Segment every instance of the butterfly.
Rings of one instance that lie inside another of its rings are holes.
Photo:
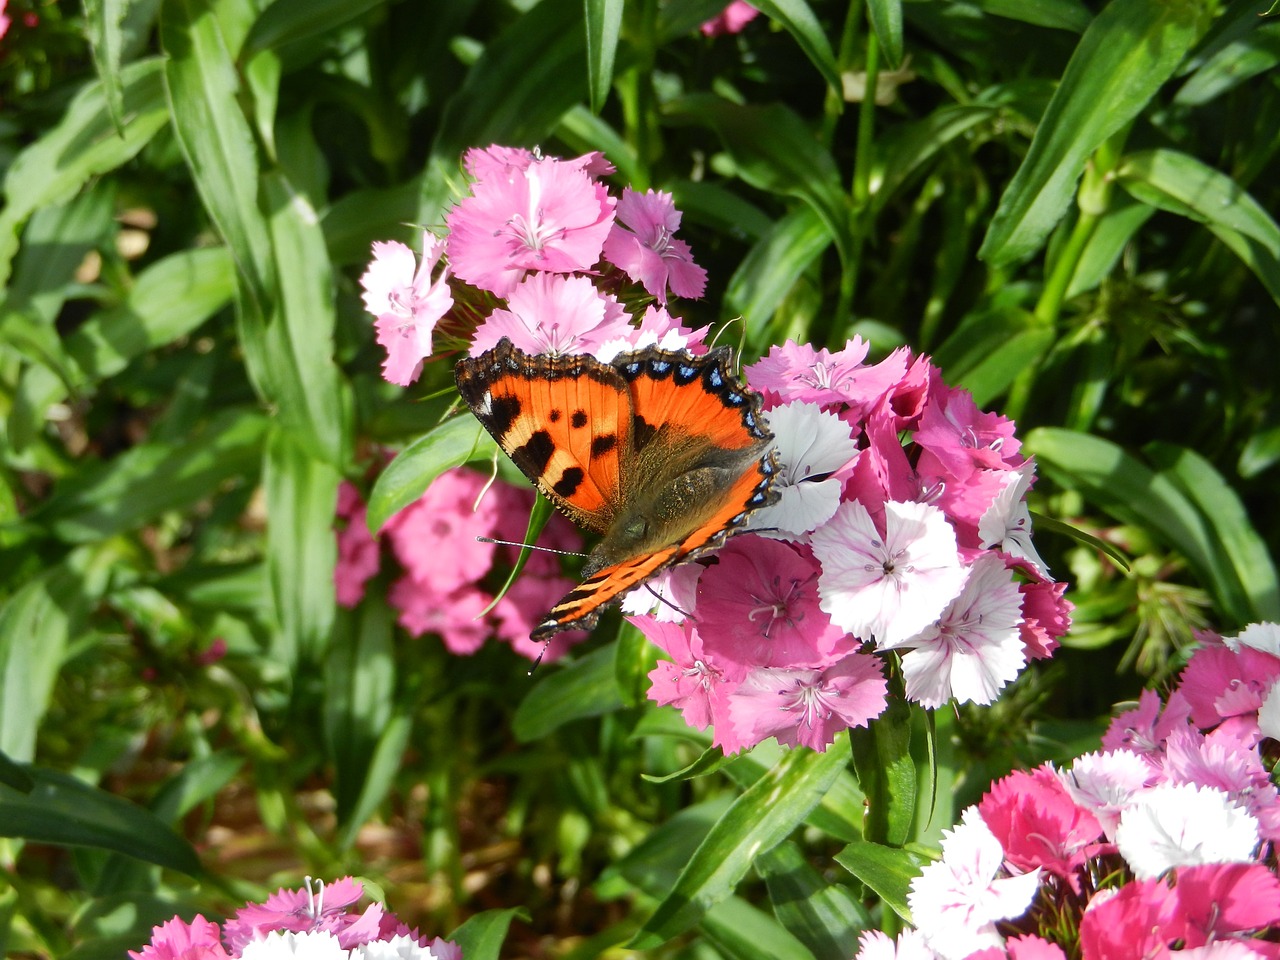
[[[582,583],[558,602],[530,636],[542,641],[565,629],[593,627],[603,609],[673,564],[691,560],[721,546],[728,536],[741,531],[750,513],[779,499],[771,485],[779,466],[769,447],[773,438],[760,417],[761,399],[732,371],[730,348],[719,347],[704,355],[650,347],[621,354],[607,364],[588,354],[527,354],[504,338],[492,349],[457,363],[454,376],[461,396],[498,445],[555,506],[577,524],[602,536],[584,564]]]

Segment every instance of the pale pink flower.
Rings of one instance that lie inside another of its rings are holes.
[[[856,336],[837,352],[791,341],[771,347],[768,353],[747,369],[748,379],[756,389],[776,395],[781,403],[796,400],[826,405],[850,404],[850,420],[858,420],[905,375],[909,354],[904,350],[896,351],[879,364],[871,366],[864,363],[870,344]]]
[[[630,591],[622,599],[620,607],[624,615],[633,616],[647,615],[660,622],[682,622],[695,608],[697,587],[706,568],[697,563],[685,563],[667,569],[641,587]]]
[[[151,942],[140,951],[127,951],[133,960],[230,960],[230,956],[222,946],[220,925],[205,919],[202,915],[196,915],[189,924],[176,916],[165,923],[153,928]]]
[[[1238,635],[1225,636],[1221,639],[1227,647],[1238,653],[1243,648],[1250,648],[1269,655],[1280,657],[1280,624],[1265,621],[1248,624]]]
[[[1280,804],[1277,799],[1277,790],[1254,747],[1218,730],[1207,736],[1192,728],[1188,727],[1174,733],[1167,742],[1164,769],[1165,778],[1174,783],[1192,783],[1221,790],[1234,802],[1258,819],[1261,836],[1270,840],[1280,839]]]
[[[1006,943],[1007,954],[1010,960],[1067,960],[1066,955],[1060,946],[1033,934],[1028,934],[1017,937],[1011,937]]]
[[[1081,954],[1087,960],[1132,960],[1143,957],[1172,958],[1167,948],[1186,934],[1186,925],[1174,892],[1161,881],[1136,881],[1128,883],[1112,894],[1102,890],[1092,898],[1081,919],[1080,926]]]
[[[915,923],[930,947],[946,960],[961,960],[982,949],[1004,946],[995,925],[996,921],[1014,919],[1021,916],[1030,906],[1039,886],[1040,870],[1010,877],[1005,869],[1003,848],[974,806],[964,811],[960,825],[944,832],[941,860],[927,866],[910,884],[908,901]]]
[[[1252,860],[1259,840],[1258,821],[1229,798],[1224,791],[1189,784],[1163,783],[1139,794],[1121,814],[1116,833],[1116,846],[1138,879],[1154,879],[1173,867],[1213,863],[1246,862]]]
[[[738,741],[729,720],[728,697],[745,675],[745,669],[730,661],[721,662],[704,649],[703,641],[692,621],[680,623],[660,622],[650,617],[628,617],[630,622],[670,657],[671,661],[660,661],[648,676],[651,684],[647,697],[660,705],[675,705],[689,726],[699,730],[714,726],[715,742],[727,753],[735,752],[746,745]]]
[[[485,148],[471,148],[463,154],[463,166],[475,180],[508,178],[545,159],[553,159],[568,166],[582,170],[594,179],[614,173],[615,169],[598,150],[575,158],[562,160],[558,158],[546,158],[525,148],[500,146],[495,144]]]
[[[566,277],[549,273],[535,273],[515,286],[508,299],[508,308],[494,310],[475,332],[469,352],[474,357],[494,346],[503,338],[510,339],[514,345],[528,353],[572,354],[592,352],[611,339],[629,336],[632,332],[625,310],[613,296],[601,294],[587,277]]]
[[[750,671],[742,682],[729,696],[729,714],[736,734],[743,744],[752,745],[772,736],[785,746],[803,745],[823,752],[839,732],[849,727],[864,726],[885,710],[887,686],[879,659],[854,652],[823,670],[757,668]]]
[[[1049,566],[1042,560],[1031,540],[1031,515],[1027,508],[1026,493],[1036,475],[1035,461],[1028,460],[1020,468],[1003,472],[1004,486],[978,522],[978,544],[984,548],[992,547],[1026,562],[1042,577],[1049,577]]]
[[[1175,691],[1166,707],[1155,691],[1145,690],[1140,694],[1138,707],[1120,714],[1113,719],[1102,739],[1102,746],[1108,750],[1128,750],[1146,758],[1154,767],[1158,767],[1163,755],[1163,745],[1172,732],[1186,726],[1189,720],[1190,706],[1180,692]]]
[[[1075,759],[1070,769],[1060,773],[1059,777],[1075,802],[1092,813],[1099,823],[1108,840],[1113,840],[1121,812],[1128,807],[1134,797],[1149,785],[1155,782],[1156,774],[1147,760],[1128,750],[1111,750],[1104,753],[1094,752],[1085,754]]]
[[[777,502],[753,512],[749,520],[749,527],[762,535],[796,539],[814,530],[833,516],[840,503],[844,478],[858,454],[857,444],[851,435],[849,426],[835,414],[823,412],[816,404],[794,401],[767,411],[765,417],[775,438],[773,447],[777,452],[779,468],[775,475],[772,489],[780,495]]]
[[[817,583],[820,567],[806,551],[781,542],[745,536],[732,539],[717,555],[718,562],[705,571],[698,582],[696,607],[698,627],[705,649],[720,660],[734,662],[745,667],[818,667],[826,664],[844,634],[820,608]]]
[[[383,377],[392,383],[407,387],[421,372],[423,361],[432,354],[432,336],[435,325],[454,304],[447,282],[448,268],[433,282],[431,276],[444,251],[444,241],[424,231],[422,260],[419,266],[410,248],[398,242],[374,242],[373,259],[360,281],[364,291],[363,299],[367,310],[376,317],[377,341],[388,351],[383,366]]]
[[[549,156],[520,170],[508,166],[505,175],[489,175],[473,184],[472,192],[445,216],[449,228],[448,251],[452,271],[462,280],[501,297],[508,297],[529,270],[565,274],[591,269],[599,259],[604,241],[612,225],[615,200],[579,166]]]
[[[652,347],[668,351],[688,350],[696,354],[706,353],[704,342],[709,328],[691,330],[683,326],[679,319],[671,316],[664,307],[650,304],[646,309],[638,326],[628,330],[622,335],[606,341],[591,353],[607,364],[620,354]]]
[[[706,271],[693,262],[689,245],[673,237],[682,219],[669,193],[648,190],[643,195],[626,187],[616,206],[616,220],[603,245],[604,257],[663,304],[667,303],[667,287],[676,296],[684,298],[701,298],[706,286]]]
[[[758,15],[759,11],[744,0],[732,0],[721,13],[701,25],[700,30],[705,36],[714,36],[722,34],[735,34],[739,32],[752,20]]]
[[[885,531],[879,532],[866,508],[856,502],[843,503],[829,522],[810,534],[811,546],[823,569],[819,584],[823,607],[836,625],[864,641],[874,639],[877,645],[893,647],[913,638],[935,621],[959,594],[968,575],[957,552],[954,532],[939,509],[922,503],[885,502]]]
[[[1018,675],[1026,661],[1019,625],[1021,618],[1021,593],[1002,562],[992,554],[983,554],[968,568],[962,591],[941,614],[937,621],[900,645],[910,647],[902,662],[907,698],[936,709],[953,697],[960,702],[992,703],[1001,689]]]
[[[450,591],[441,592],[407,574],[393,583],[387,594],[387,602],[398,611],[397,622],[414,637],[430,633],[438,635],[450,652],[456,655],[471,655],[481,647],[493,631],[483,615],[492,598],[477,587],[466,583]]]

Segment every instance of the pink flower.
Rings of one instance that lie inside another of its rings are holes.
[[[913,638],[935,621],[960,592],[968,575],[957,553],[954,531],[939,510],[926,504],[886,502],[884,532],[878,530],[865,507],[856,502],[844,502],[829,522],[811,534],[811,546],[823,569],[819,582],[821,606],[838,626],[862,640],[873,640],[881,647],[893,647]]]
[[[701,730],[714,724],[715,742],[727,753],[735,752],[747,744],[738,742],[729,719],[727,698],[745,675],[745,669],[730,661],[721,662],[705,650],[702,638],[691,621],[682,623],[660,622],[650,617],[633,617],[628,620],[670,657],[672,661],[662,661],[648,674],[651,684],[647,697],[660,705],[673,705],[681,712],[688,726]]]
[[[1205,730],[1224,721],[1243,738],[1253,740],[1258,736],[1257,713],[1274,682],[1280,677],[1280,658],[1249,647],[1241,647],[1238,654],[1224,646],[1208,646],[1197,650],[1180,677],[1179,689],[1191,706],[1193,722]]]
[[[432,335],[435,325],[454,304],[447,282],[448,268],[442,270],[440,277],[433,282],[431,275],[444,250],[444,241],[424,231],[422,262],[417,266],[412,250],[399,242],[374,242],[373,247],[374,258],[360,281],[363,288],[366,309],[376,317],[375,326],[379,344],[387,350],[387,357],[383,364],[383,375],[389,382],[402,386],[411,384],[421,372],[423,361],[432,354]]]
[[[1133,710],[1121,713],[1112,721],[1101,742],[1106,750],[1128,750],[1150,759],[1153,765],[1158,765],[1163,753],[1163,745],[1172,732],[1188,724],[1190,707],[1185,698],[1178,691],[1171,695],[1167,708],[1162,702],[1158,694],[1151,690],[1144,690],[1139,697],[1139,706]]]
[[[834,739],[836,734],[848,727],[863,726],[885,710],[887,686],[879,659],[854,652],[824,670],[755,668],[729,696],[729,713],[735,732],[744,745],[753,745],[773,735],[782,745],[803,745],[822,752]]]
[[[593,353],[608,340],[633,335],[624,307],[613,296],[601,294],[587,277],[565,277],[548,273],[535,273],[515,286],[508,299],[508,309],[495,309],[475,332],[469,354],[476,356],[496,345],[504,336],[524,352],[561,354]]]
[[[593,354],[603,362],[609,363],[620,354],[644,349],[651,346],[668,351],[688,350],[696,355],[707,352],[703,342],[708,332],[708,327],[691,330],[683,326],[679,319],[671,316],[663,306],[650,304],[646,309],[638,326],[628,328],[623,335],[609,339],[599,347],[592,350]]]
[[[262,904],[247,904],[223,926],[226,944],[235,955],[241,953],[249,942],[265,937],[269,932],[324,932],[334,935],[343,949],[349,949],[376,936],[383,916],[383,908],[378,904],[372,904],[361,914],[348,913],[347,909],[364,895],[362,885],[349,876],[330,883],[317,882],[313,890],[309,879],[306,887],[296,890],[280,889]]]
[[[674,237],[682,219],[669,193],[648,190],[643,195],[627,187],[616,205],[616,221],[604,242],[604,257],[640,284],[662,304],[666,304],[668,285],[674,295],[684,298],[701,298],[706,286],[706,271],[694,263],[688,245]]]
[[[1023,936],[1010,938],[1006,944],[1009,960],[1067,960],[1066,955],[1060,946],[1045,940],[1038,936],[1029,934]]]
[[[1175,895],[1162,883],[1154,881],[1128,883],[1110,898],[1095,897],[1083,914],[1080,924],[1081,952],[1084,960],[1132,960],[1136,957],[1169,957],[1168,948],[1186,935],[1186,926]]]
[[[419,499],[400,511],[386,529],[395,555],[413,579],[439,596],[473,584],[487,573],[494,561],[494,545],[476,541],[478,536],[492,536],[498,520],[496,505],[490,498],[480,496],[486,484],[485,478],[471,470],[451,469],[438,476]]]
[[[604,241],[612,225],[615,200],[579,166],[549,156],[522,169],[507,166],[502,174],[494,168],[473,185],[472,192],[447,214],[449,260],[456,277],[501,297],[508,297],[528,270],[565,274],[591,269],[599,259]]]
[[[915,442],[938,458],[952,477],[962,481],[978,469],[1005,470],[1019,465],[1017,454],[1021,444],[1014,436],[1014,422],[1005,417],[979,411],[970,391],[948,387],[938,379],[933,386],[914,436]]]
[[[7,0],[0,0],[0,38],[3,38],[8,31],[11,24],[11,18],[6,15],[5,12],[7,5]]]
[[[908,698],[935,709],[953,697],[961,702],[992,703],[1005,685],[1016,677],[1026,662],[1019,626],[1021,618],[1021,595],[1004,564],[993,554],[983,554],[968,568],[962,591],[941,614],[937,621],[900,645],[911,648],[902,661]]]
[[[700,28],[701,32],[707,36],[714,36],[722,34],[735,34],[741,31],[746,25],[758,15],[759,11],[744,0],[732,0],[719,15],[703,23]]]
[[[1031,772],[1015,771],[994,784],[978,805],[983,820],[1001,843],[1006,863],[1019,872],[1041,868],[1063,879],[1079,894],[1080,888],[1078,869],[1092,853],[1091,846],[1101,836],[1101,825],[1090,812],[1078,806],[1053,771],[1046,766]]]
[[[1219,864],[1183,868],[1176,871],[1176,893],[1186,925],[1188,946],[1198,946],[1236,934],[1248,934],[1280,923],[1280,879],[1263,863]]]
[[[339,487],[338,518],[346,522],[337,531],[338,551],[334,574],[337,603],[347,607],[355,607],[364,596],[365,583],[379,571],[380,553],[378,543],[367,527],[367,509],[352,484],[345,481]]]
[[[555,635],[548,644],[530,639],[530,633],[544,618],[545,612],[576,586],[577,582],[558,575],[536,575],[526,568],[497,603],[493,612],[497,621],[496,634],[511,645],[515,651],[530,660],[541,659],[546,662],[553,662],[563,656],[572,647],[588,638],[588,632],[580,630],[566,631]]]
[[[153,928],[151,942],[140,951],[127,951],[133,960],[230,960],[230,956],[222,946],[220,926],[198,915],[188,924],[176,916],[162,925]]]
[[[817,582],[820,568],[811,555],[787,544],[752,536],[734,538],[717,554],[718,562],[707,569],[699,581],[696,604],[698,628],[705,650],[722,662],[732,662],[745,667],[763,666],[785,668],[823,666],[844,634],[820,608]]]
[[[855,336],[838,352],[789,341],[783,345],[771,347],[770,351],[747,371],[749,381],[759,390],[776,394],[782,403],[797,400],[825,405],[850,404],[854,409],[850,416],[857,420],[905,374],[908,353],[897,351],[880,364],[869,366],[863,363],[870,344]]]
[[[397,620],[411,635],[438,634],[450,652],[459,655],[475,654],[492,632],[492,628],[482,617],[492,598],[474,586],[466,585],[442,593],[410,576],[405,576],[393,583],[387,595],[388,603],[399,612]]]
[[[1089,753],[1076,758],[1070,769],[1062,772],[1059,778],[1075,803],[1093,814],[1108,840],[1114,840],[1114,833],[1121,813],[1139,792],[1156,781],[1156,773],[1148,761],[1131,751],[1118,749],[1102,753]]]
[[[1065,598],[1066,584],[1036,580],[1019,584],[1019,589],[1022,595],[1022,619],[1020,627],[1023,642],[1028,659],[1044,659],[1050,657],[1059,645],[1058,640],[1070,629],[1073,604]]]
[[[1167,742],[1164,770],[1167,779],[1174,783],[1192,783],[1220,790],[1258,819],[1262,836],[1267,839],[1280,839],[1280,804],[1277,800],[1277,791],[1254,747],[1218,730],[1207,736],[1188,727],[1174,733]]]
[[[1024,495],[1036,476],[1034,463],[1029,460],[1019,468],[1009,471],[1001,471],[995,474],[1003,485],[991,503],[981,515],[978,522],[979,545],[985,548],[995,548],[1031,567],[1037,577],[1048,579],[1048,567],[1038,554],[1031,539],[1032,523]]]

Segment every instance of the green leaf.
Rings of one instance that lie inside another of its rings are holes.
[[[675,812],[671,817],[654,828],[641,840],[606,868],[600,882],[602,888],[617,886],[616,878],[620,877],[629,885],[656,899],[666,895],[675,883],[680,873],[712,828],[731,807],[733,796],[723,793],[713,799],[694,803]],[[627,892],[624,888],[618,895]]]
[[[872,200],[873,211],[879,212],[894,198],[910,177],[941,153],[947,145],[968,134],[977,127],[994,119],[999,114],[995,105],[967,104],[942,107],[920,120],[894,127],[876,141],[874,168],[871,179],[877,184]]]
[[[345,388],[333,360],[333,333],[335,324],[333,279],[318,217],[305,197],[295,192],[281,173],[271,173],[265,178],[264,189],[279,288],[279,314],[273,317],[267,332],[266,343],[281,425],[303,440],[310,456],[338,465],[344,462],[344,445],[349,434]]]
[[[715,17],[724,10],[726,4],[720,0],[682,0],[682,2],[660,4],[658,12],[657,36],[658,44],[663,45],[697,31],[702,23]]]
[[[1200,6],[1195,0],[1115,0],[1103,7],[1083,36],[1039,124],[1027,154],[1000,201],[978,255],[998,265],[1023,260],[1036,251],[1067,210],[1085,164],[1097,148],[1136,117],[1174,71],[1199,34]]]
[[[533,146],[553,128],[561,116],[585,97],[588,74],[582,0],[542,0],[491,41],[468,73],[465,81],[449,102],[431,153],[438,163],[455,170],[458,157],[468,147],[498,143]]]
[[[95,176],[113,170],[133,158],[168,120],[161,78],[164,61],[156,57],[131,64],[120,72],[125,123],[122,133],[117,131],[112,121],[101,82],[87,85],[75,95],[59,123],[13,158],[4,180],[4,204],[0,212],[0,286],[8,281],[13,258],[18,248],[18,232],[31,214],[43,207],[63,202]]]
[[[854,763],[859,783],[867,798],[865,832],[870,839],[900,847],[909,839],[919,797],[915,760],[911,753],[911,708],[905,700],[893,698],[885,711],[865,728],[852,728],[850,734]]]
[[[767,851],[787,836],[821,801],[827,789],[835,782],[850,758],[847,738],[839,736],[824,754],[796,748],[784,755],[781,761],[742,794],[706,837],[673,887],[631,943],[632,949],[653,949],[694,926],[712,906],[725,900],[762,851]]]
[[[403,450],[387,466],[378,477],[369,498],[367,520],[370,531],[376,534],[394,514],[417,499],[439,475],[471,460],[478,446],[486,435],[474,417],[459,415],[448,419]]]
[[[84,0],[85,25],[99,79],[103,85],[104,97],[110,117],[118,130],[124,130],[124,108],[123,87],[120,75],[123,54],[124,38],[122,22],[129,4],[128,0]]]
[[[757,868],[765,880],[775,915],[782,924],[805,945],[817,960],[847,960],[858,952],[858,934],[870,925],[870,920],[861,904],[846,887],[828,882],[811,866],[794,843],[784,842],[760,857]]]
[[[31,792],[23,793],[0,784],[0,835],[65,846],[88,846],[112,851],[194,876],[203,871],[194,849],[151,812],[60,772],[33,767],[27,769],[36,784]]]
[[[877,894],[883,903],[892,909],[907,923],[913,923],[907,900],[907,895],[910,883],[930,861],[921,855],[902,849],[868,841],[855,841],[846,846],[834,859]]]
[[[227,243],[241,279],[240,298],[237,305],[246,364],[257,389],[267,397],[273,396],[270,361],[263,344],[268,305],[275,302],[270,233],[258,206],[259,162],[252,129],[239,105],[241,88],[233,55],[254,11],[237,0],[166,0],[161,18],[160,39],[167,57],[164,76],[177,138],[206,211]]]
[[[1035,364],[1051,347],[1055,338],[1054,331],[1027,311],[997,307],[968,315],[934,353],[934,359],[949,383],[969,389],[979,407],[985,406],[1005,391],[1018,375]]]
[[[612,83],[614,66],[624,6],[623,0],[584,0],[589,100],[592,113],[599,113],[608,96]]]
[[[1068,299],[1098,287],[1110,274],[1135,235],[1156,211],[1153,207],[1117,193],[1113,197],[1108,209],[1097,221],[1087,244],[1078,261],[1066,294]]]
[[[1229,177],[1189,155],[1170,149],[1156,149],[1124,157],[1116,171],[1116,178],[1132,195],[1143,202],[1203,223],[1254,272],[1276,302],[1280,304],[1280,226],[1252,196]]]
[[[459,946],[465,960],[496,960],[512,920],[518,918],[528,921],[528,915],[523,909],[510,908],[503,910],[490,910],[475,914],[446,938]]]
[[[2,752],[0,752],[0,785],[6,786],[18,792],[29,793],[34,789],[35,781],[26,770],[24,766],[15,762]]]
[[[329,648],[325,673],[324,724],[326,739],[336,772],[335,796],[339,820],[346,822],[363,788],[375,748],[391,717],[395,690],[396,669],[393,642],[394,614],[381,596],[371,594],[353,611],[339,611],[334,643]]]
[[[832,91],[840,91],[842,86],[838,68],[825,31],[813,9],[805,0],[759,0],[754,6],[788,31],[809,60],[816,67]],[[898,50],[901,55],[901,19],[899,10]],[[891,3],[895,0],[876,0],[883,3]]]
[[[877,39],[886,56],[887,64],[890,69],[898,69],[903,60],[903,29],[902,0],[867,0],[868,16]]]
[[[562,668],[559,664],[545,667],[549,673],[525,695],[516,711],[512,724],[517,741],[526,743],[546,736],[565,724],[574,720],[610,713],[623,708],[623,699],[616,680],[613,645],[607,645]]]
[[[978,0],[978,5],[986,13],[1040,26],[1082,33],[1087,29],[1092,18],[1090,11],[1078,0]]]
[[[1226,567],[1234,573],[1248,599],[1250,620],[1280,621],[1280,580],[1266,543],[1253,525],[1237,493],[1205,458],[1189,449],[1158,441],[1144,447],[1144,451],[1161,472],[1176,484],[1186,498],[1196,506],[1211,526],[1210,537],[1224,558]]]
[[[360,792],[352,805],[338,839],[339,850],[350,850],[355,843],[361,827],[375,814],[392,789],[403,766],[405,754],[413,728],[412,718],[406,711],[393,715],[378,738],[362,780]]]
[[[1226,534],[1240,542],[1233,548],[1239,557],[1251,554],[1247,535],[1242,539],[1238,520],[1242,507],[1219,477],[1206,492],[1203,507],[1183,491],[1187,478],[1153,470],[1108,440],[1066,430],[1041,427],[1029,433],[1024,442],[1025,451],[1035,455],[1040,471],[1062,486],[1078,490],[1091,502],[1123,522],[1142,526],[1155,538],[1181,553],[1204,585],[1211,590],[1220,609],[1240,625],[1262,618],[1254,602],[1270,607],[1274,571],[1266,568],[1251,588],[1245,587],[1228,551],[1219,543],[1224,531],[1218,529],[1217,513],[1224,513]],[[1204,478],[1202,463],[1191,472]],[[1258,592],[1251,598],[1250,589]]]
[[[1174,103],[1185,107],[1200,106],[1232,90],[1254,77],[1273,69],[1280,61],[1280,22],[1263,20],[1259,15],[1264,4],[1254,4],[1254,11],[1248,11],[1249,3],[1233,5],[1232,13],[1252,15],[1253,27],[1249,32],[1220,46],[1187,80],[1174,98]]]
[[[256,477],[265,425],[264,417],[246,409],[226,408],[183,444],[177,446],[164,442],[146,443],[133,447],[111,461],[66,477],[34,516],[50,526],[54,534],[67,543],[91,542],[134,529],[168,510],[186,508],[214,494],[226,479]]]
[[[731,157],[738,175],[753,187],[783,195],[794,196],[810,205],[826,226],[843,257],[847,256],[850,246],[849,221],[846,198],[836,164],[830,153],[821,147],[804,120],[790,108],[780,105],[739,105],[706,93],[680,99],[669,105],[667,113],[670,120],[703,123],[716,131]]]
[[[300,658],[313,661],[319,657],[329,639],[336,607],[333,573],[336,562],[336,541],[333,528],[340,475],[332,465],[314,457],[283,429],[274,429],[267,444],[263,481],[268,519],[267,538],[267,561],[278,631],[277,662],[291,668]]]
[[[813,955],[807,950],[804,944],[769,914],[738,897],[729,897],[710,908],[699,924],[701,931],[716,948],[720,956],[733,960],[812,960]]]
[[[292,42],[322,36],[385,4],[388,0],[274,0],[254,22],[244,42],[240,57],[245,63],[262,51],[276,48]]]

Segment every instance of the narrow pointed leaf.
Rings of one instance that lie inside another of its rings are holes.
[[[830,88],[837,91],[841,90],[841,82],[835,58],[825,31],[809,3],[804,0],[761,0],[752,4],[787,30],[810,61],[819,71]],[[899,10],[898,35],[898,53],[901,54],[901,19]],[[895,0],[875,0],[882,3],[893,3]]]
[[[531,742],[547,735],[566,723],[582,718],[601,715],[622,709],[624,700],[617,684],[613,646],[605,646],[564,667],[545,665],[538,669],[549,671],[523,698],[513,719],[513,731],[520,742]]]
[[[807,947],[817,960],[847,960],[858,952],[858,934],[870,925],[870,919],[862,905],[847,887],[829,882],[807,861],[796,845],[786,842],[761,856],[758,869],[764,878],[777,919]]]
[[[586,52],[589,80],[588,85],[591,111],[596,114],[601,110],[611,88],[614,65],[624,7],[623,0],[584,0],[585,10]]]
[[[371,532],[377,533],[394,514],[420,497],[433,480],[447,470],[460,466],[472,459],[474,453],[487,436],[474,418],[465,413],[449,418],[399,453],[380,474],[370,495],[366,521]]]
[[[466,960],[496,960],[512,920],[528,917],[523,910],[515,908],[501,910],[489,910],[472,916],[446,938],[459,946]]]
[[[901,0],[867,0],[868,15],[876,36],[885,55],[888,67],[895,70],[901,65],[903,57],[903,20]]]
[[[844,848],[834,859],[879,896],[882,902],[908,923],[913,922],[906,897],[910,883],[930,861],[925,857],[907,850],[867,841],[855,841]]]

